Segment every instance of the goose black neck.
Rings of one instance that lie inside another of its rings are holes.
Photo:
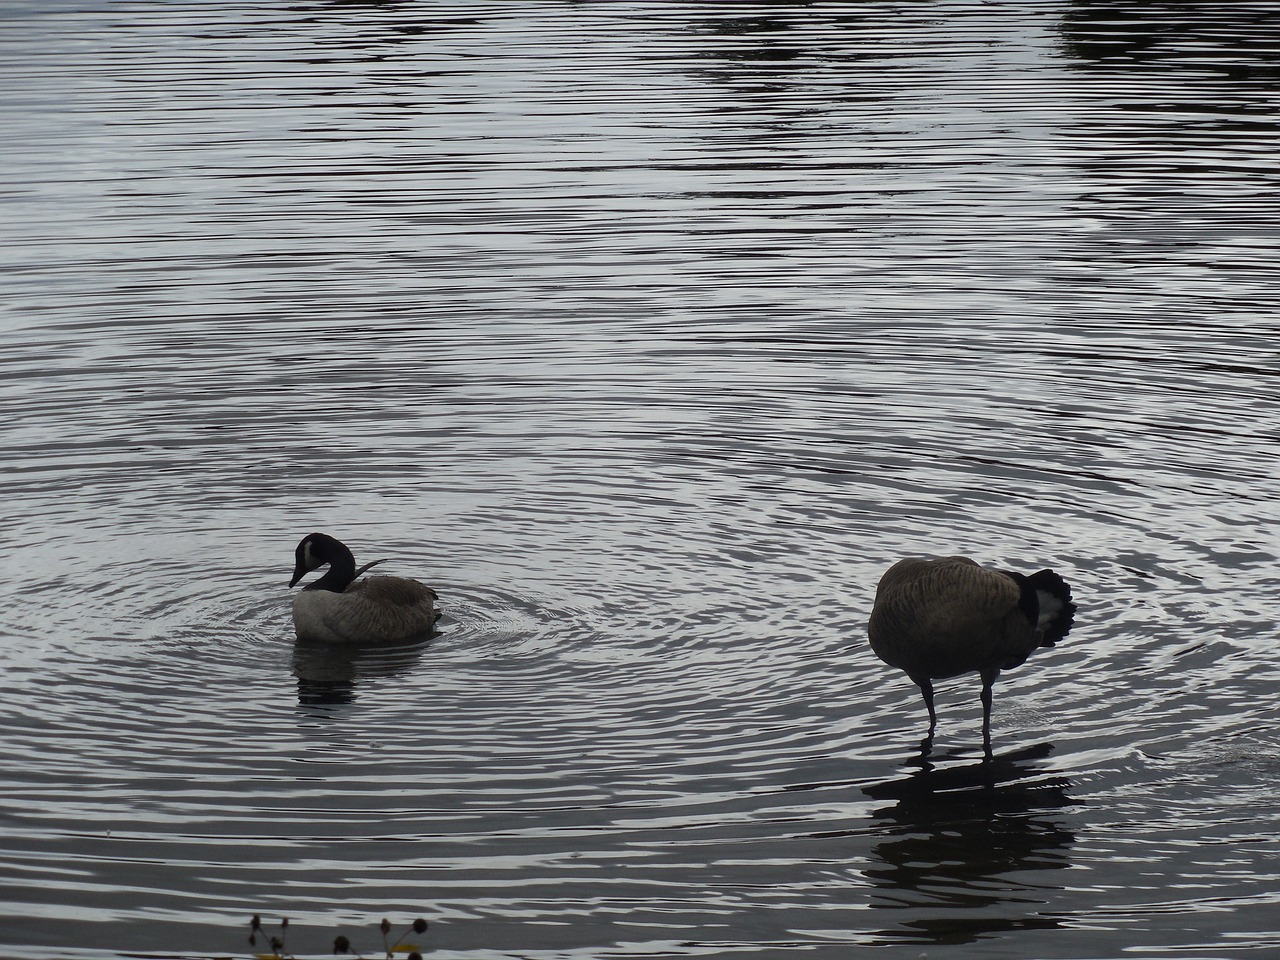
[[[308,590],[323,590],[340,593],[344,592],[355,577],[355,562],[350,550],[335,540],[329,546],[327,558],[329,567],[325,574],[303,589]]]

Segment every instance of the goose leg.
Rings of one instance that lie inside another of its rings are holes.
[[[990,724],[992,705],[992,690],[993,684],[998,675],[998,670],[982,671],[982,682],[981,701],[983,708],[983,736],[984,752],[987,759],[992,758],[992,752],[990,732]]]
[[[922,754],[927,755],[931,748],[936,726],[937,719],[934,702],[934,690],[930,679],[926,677],[912,677],[912,679],[919,687],[927,709],[930,723],[926,737],[922,740],[921,747]]]

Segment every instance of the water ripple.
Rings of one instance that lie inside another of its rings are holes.
[[[148,9],[18,4],[3,38],[7,250],[0,356],[7,573],[0,587],[2,937],[11,956],[216,956],[241,949],[248,915],[290,916],[292,953],[323,953],[340,927],[368,955],[379,917],[430,917],[429,947],[459,957],[846,956],[851,948],[1077,958],[1273,949],[1274,687],[1275,333],[1274,29],[1251,9],[1068,3],[1010,13],[967,2],[914,13],[888,4],[460,4],[424,6],[315,1],[287,10],[175,2]],[[1075,632],[997,685],[994,762],[981,763],[976,678],[940,684],[941,726],[930,763],[915,755],[925,718],[913,685],[876,661],[863,639],[876,577],[899,555],[951,552],[1067,573],[1081,607]],[[343,652],[294,641],[287,585],[297,538],[319,528],[439,590],[444,617],[437,637],[403,648]]]

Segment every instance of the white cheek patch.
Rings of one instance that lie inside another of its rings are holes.
[[[1039,603],[1039,615],[1037,628],[1043,630],[1060,614],[1063,608],[1063,602],[1055,596],[1037,589],[1037,595]]]
[[[314,569],[321,564],[315,557],[312,551],[312,542],[308,539],[304,544],[304,549],[303,553],[304,559],[304,563],[307,569]]]

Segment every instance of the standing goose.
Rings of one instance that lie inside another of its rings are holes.
[[[374,561],[357,570],[352,552],[336,538],[314,532],[300,541],[295,552],[295,567],[290,586],[295,586],[306,573],[328,563],[329,570],[294,596],[292,611],[298,639],[345,644],[391,644],[429,636],[439,615],[435,607],[436,593],[413,579],[375,575],[359,581],[355,578],[382,560]]]
[[[1068,584],[1055,572],[1045,569],[1029,576],[984,568],[969,558],[947,557],[938,559],[905,558],[888,569],[879,582],[867,631],[873,651],[886,663],[902,670],[920,687],[930,717],[929,732],[921,747],[928,752],[936,726],[932,681],[977,671],[982,677],[983,735],[985,751],[989,757],[992,686],[1001,670],[1017,667],[1039,646],[1052,646],[1070,632],[1076,607]]]

